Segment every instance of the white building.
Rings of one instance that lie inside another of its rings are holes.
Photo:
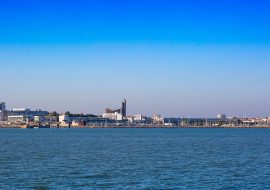
[[[70,121],[70,120],[69,116],[65,114],[61,114],[60,116],[59,114],[59,122],[61,123],[65,123]]]
[[[146,119],[146,117],[141,114],[138,114],[134,116],[134,120],[137,121],[145,121]]]
[[[21,115],[17,115],[15,116],[8,116],[8,121],[11,122],[26,122],[26,120],[27,120],[25,116]]]
[[[157,124],[164,124],[164,118],[160,115],[153,115],[153,117],[152,118],[154,123]]]
[[[114,113],[105,113],[103,114],[103,118],[107,118],[108,119],[120,121],[124,119],[123,118],[122,114],[116,112]]]

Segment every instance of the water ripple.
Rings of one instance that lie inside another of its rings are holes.
[[[270,189],[270,184],[270,130],[266,129],[72,129],[68,130],[62,129],[36,130],[0,129],[0,189],[34,189],[38,190],[61,189],[168,189]]]

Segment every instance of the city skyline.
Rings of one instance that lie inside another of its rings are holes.
[[[33,106],[27,107],[10,107],[6,106],[6,102],[0,102],[0,114],[2,108],[2,113],[3,115],[5,113],[3,111],[11,112],[16,111],[14,112],[21,111],[27,111],[25,110],[36,112],[45,112],[54,114],[55,113],[59,114],[63,114],[65,115],[66,113],[78,115],[93,115],[107,117],[106,114],[116,116],[115,114],[119,114],[120,116],[124,118],[129,117],[133,117],[137,115],[139,115],[147,117],[153,117],[158,116],[162,117],[163,116],[166,118],[199,118],[203,119],[208,118],[218,118],[222,116],[232,118],[269,118],[269,115],[265,114],[266,115],[247,115],[246,113],[243,115],[237,114],[239,115],[227,115],[227,113],[217,113],[214,117],[214,115],[209,117],[207,116],[192,116],[185,113],[181,115],[163,115],[157,112],[151,113],[144,113],[140,112],[136,113],[131,113],[129,114],[127,110],[127,102],[125,98],[121,103],[121,108],[117,109],[113,109],[109,108],[108,107],[104,108],[102,113],[92,112],[73,112],[69,110],[60,111],[60,112],[56,110],[48,110],[35,107],[35,109]],[[5,117],[2,115],[1,118]]]
[[[45,110],[62,112],[69,111],[76,113],[80,112],[98,114],[103,112],[105,107],[119,107],[118,102],[124,98],[128,100],[130,115],[141,113],[145,115],[161,114],[165,116],[215,117],[219,113],[223,113],[233,116],[270,116],[270,103],[268,99],[270,92],[266,85],[270,78],[269,74],[270,66],[270,14],[267,9],[270,4],[266,1],[203,1],[149,1],[90,1],[56,1],[46,0],[37,2],[32,0],[22,1],[11,0],[1,2],[0,11],[0,23],[0,63],[2,80],[0,101],[5,101],[9,107],[28,107],[32,109],[40,108]]]

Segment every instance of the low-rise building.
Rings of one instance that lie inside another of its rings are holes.
[[[34,116],[34,121],[37,122],[44,122],[45,121],[45,117],[41,116]]]
[[[251,126],[260,126],[269,125],[267,124],[268,120],[269,119],[264,118],[245,118],[240,121],[244,124],[242,125]]]
[[[51,113],[45,116],[44,117],[46,122],[58,122],[59,120],[59,116],[56,112],[55,114]]]
[[[141,114],[138,114],[134,116],[134,121],[141,121],[139,122],[144,121],[146,120],[146,117]]]
[[[65,114],[61,114],[60,116],[59,114],[59,122],[62,123],[69,122],[70,120],[70,119],[69,115]]]
[[[153,115],[152,119],[154,124],[164,124],[164,118],[160,115],[154,114],[156,115]]]
[[[11,116],[22,115],[34,118],[34,116],[44,116],[50,113],[47,112],[49,111],[44,111],[39,109],[35,110],[31,110],[28,108],[14,108],[8,111],[8,115]]]
[[[236,118],[238,117],[232,116],[234,117],[229,117],[227,118],[229,126],[230,125],[236,126],[240,124],[240,119]]]
[[[8,116],[8,121],[11,122],[26,122],[27,120],[27,118],[23,115],[15,115],[11,116]]]
[[[129,123],[133,123],[134,121],[134,117],[132,116],[127,116],[126,118]]]
[[[120,121],[123,120],[123,115],[117,112],[113,113],[105,113],[103,114],[103,118],[107,118],[108,119]]]

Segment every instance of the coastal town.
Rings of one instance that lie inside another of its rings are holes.
[[[0,128],[270,128],[270,117],[258,117],[250,118],[246,117],[242,118],[234,116],[228,117],[224,114],[218,114],[216,118],[187,118],[183,117],[175,118],[176,117],[166,118],[161,115],[156,114],[151,117],[140,114],[134,115],[127,115],[127,102],[125,98],[121,103],[121,107],[117,109],[106,108],[104,113],[101,115],[71,113],[68,111],[64,113],[50,112],[39,109],[33,110],[26,108],[18,108],[6,109],[6,102],[0,102]]]

